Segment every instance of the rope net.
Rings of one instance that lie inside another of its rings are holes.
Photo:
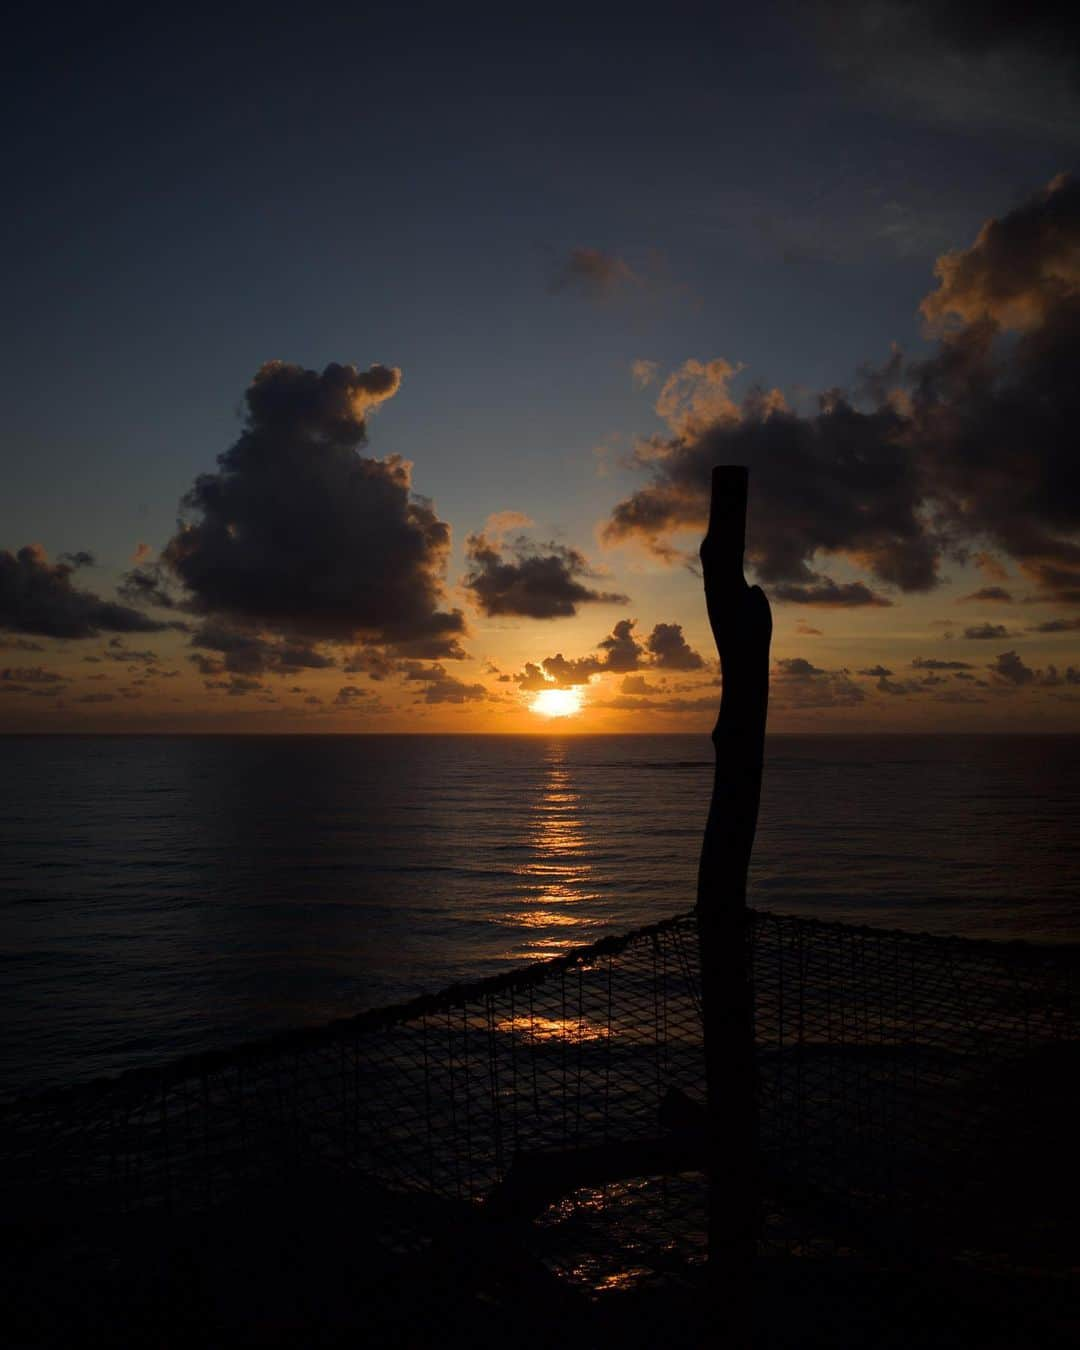
[[[704,1259],[705,1211],[702,1042],[696,923],[686,915],[517,972],[339,1022],[13,1102],[0,1111],[0,1181],[7,1224],[100,1225],[154,1214],[167,1224],[298,1176],[332,1176],[370,1196],[382,1242],[400,1251],[420,1250],[434,1231],[522,1231],[550,1272],[591,1291],[619,1288],[690,1268]],[[747,934],[756,1010],[763,1249],[804,1256],[855,1252],[884,1263],[934,1255],[1001,1266],[1064,1269],[1076,1264],[1073,1083],[1080,1068],[1075,952],[868,930],[752,911]]]

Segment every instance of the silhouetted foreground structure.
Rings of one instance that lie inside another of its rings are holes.
[[[2,1208],[11,1251],[5,1269],[15,1321],[79,1316],[63,1297],[92,1255],[164,1249],[172,1233],[222,1231],[245,1215],[231,1253],[283,1223],[298,1196],[332,1195],[333,1205],[316,1207],[277,1283],[300,1280],[300,1254],[323,1227],[340,1249],[362,1247],[364,1272],[386,1296],[385,1261],[412,1271],[453,1266],[456,1284],[499,1285],[514,1252],[515,1277],[593,1291],[689,1280],[701,1269],[705,1239],[703,1056],[696,922],[688,915],[493,979],[319,1028],[22,1100],[2,1109]],[[818,1289],[841,1258],[859,1279],[930,1268],[993,1272],[993,1287],[1019,1272],[1039,1272],[1041,1307],[1063,1297],[1065,1275],[1078,1258],[1075,1082],[1080,1064],[1075,951],[932,938],[753,913],[750,924],[765,1221],[761,1249]],[[189,1266],[174,1260],[168,1278],[192,1307]],[[125,1343],[123,1306],[101,1315],[117,1319],[116,1344]],[[372,1303],[354,1271],[348,1297]],[[330,1214],[349,1197],[339,1233]]]
[[[760,586],[748,586],[743,573],[747,517],[748,472],[745,466],[714,466],[711,478],[710,519],[700,552],[707,611],[720,662],[723,695],[712,738],[715,755],[714,781],[700,859],[697,894],[707,1119],[708,1243],[711,1329],[737,1350],[752,1344],[752,1283],[762,1219],[752,968],[748,958],[747,881],[760,804],[769,685],[769,656],[772,628],[770,604]]]

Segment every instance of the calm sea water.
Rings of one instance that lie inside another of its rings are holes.
[[[313,1023],[547,955],[690,907],[711,775],[711,746],[705,737],[549,737],[4,738],[0,790],[0,1093],[103,1074],[299,1023]],[[751,887],[760,908],[933,932],[1057,942],[1079,941],[1080,737],[772,737]]]

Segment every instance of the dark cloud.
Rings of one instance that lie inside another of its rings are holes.
[[[781,658],[776,664],[772,678],[773,693],[777,707],[796,709],[811,709],[827,707],[850,707],[862,702],[866,699],[865,691],[853,681],[846,670],[829,670],[816,666],[804,657]]]
[[[233,674],[226,678],[205,680],[204,685],[207,690],[222,691],[233,697],[245,696],[252,693],[261,693],[266,692],[266,688],[257,677],[240,674]]]
[[[915,657],[912,661],[913,668],[929,671],[939,671],[943,670],[956,671],[966,671],[974,668],[972,663],[958,660],[947,660],[932,658]]]
[[[636,697],[625,694],[620,694],[609,700],[598,700],[590,706],[604,709],[639,712],[646,711],[662,715],[682,715],[708,712],[713,714],[717,713],[718,703],[716,696],[705,696],[694,699],[672,697],[660,699],[649,697]]]
[[[219,674],[224,672],[243,675],[273,674],[288,675],[303,669],[326,669],[337,665],[334,659],[311,644],[299,639],[268,639],[259,634],[240,629],[212,618],[200,624],[191,635],[191,646],[220,653],[217,658],[205,658],[197,652],[190,658],[204,674]]]
[[[824,636],[823,631],[806,623],[805,621],[799,620],[796,625],[795,631],[801,635],[808,636]]]
[[[593,675],[601,673],[607,667],[605,662],[600,658],[589,656],[573,659],[566,659],[560,652],[544,659],[542,663],[543,674],[546,678],[544,684],[549,686],[553,683],[559,687],[570,687],[587,684]],[[531,680],[535,678],[531,673],[536,668],[526,664],[525,673]],[[632,668],[621,664],[618,669],[627,669]]]
[[[346,642],[365,636],[402,651],[422,643],[425,650],[445,656],[456,652],[465,625],[461,613],[440,611],[450,530],[430,504],[412,493],[411,464],[395,455],[382,460],[361,457],[370,410],[397,392],[400,372],[378,365],[364,371],[332,363],[321,373],[276,361],[263,366],[246,392],[247,418],[241,437],[218,458],[218,472],[200,475],[183,501],[184,521],[163,551],[156,575],[180,583],[186,608],[296,640]],[[148,588],[145,574],[131,585]]]
[[[634,631],[636,624],[636,620],[621,620],[614,625],[612,633],[597,644],[598,648],[604,654],[596,670],[606,669],[616,673],[635,670],[643,658],[644,649],[637,639]],[[677,629],[681,640],[681,628],[677,625],[658,625],[658,627]],[[656,635],[656,628],[648,641],[651,644]]]
[[[874,666],[858,670],[856,673],[862,676],[883,679],[893,676],[894,671],[879,664]]]
[[[862,582],[838,583],[828,576],[818,576],[810,585],[781,584],[774,587],[771,594],[775,600],[825,608],[832,607],[859,607],[864,606],[887,607],[892,605],[892,601],[874,592]]]
[[[879,579],[907,590],[927,590],[936,582],[937,547],[927,536],[921,516],[922,501],[910,456],[898,442],[904,420],[892,407],[864,414],[838,396],[823,396],[817,417],[798,417],[776,397],[754,391],[737,406],[725,386],[735,371],[724,363],[692,363],[700,390],[675,397],[669,380],[657,404],[675,433],[673,440],[656,439],[638,448],[636,461],[651,472],[652,482],[618,504],[604,530],[607,544],[636,537],[662,556],[679,556],[670,541],[673,533],[705,526],[711,471],[716,463],[745,463],[751,468],[754,506],[749,524],[748,555],[762,581],[771,583],[794,582],[805,588],[824,584],[809,563],[819,551],[842,553],[868,567]],[[727,370],[709,372],[720,364]]]
[[[424,686],[421,701],[431,704],[440,703],[460,704],[471,701],[480,701],[491,697],[484,685],[478,683],[468,684],[449,674],[440,662],[426,667],[415,662],[406,662],[403,674],[407,681],[420,683]]]
[[[895,681],[886,676],[878,677],[875,687],[878,691],[889,695],[900,696],[908,696],[922,692],[919,683],[911,681]]]
[[[1080,631],[1080,617],[1072,618],[1056,618],[1039,623],[1028,629],[1028,631],[1049,634],[1067,632]]]
[[[114,638],[109,641],[108,646],[101,651],[98,660],[104,660],[127,665],[129,669],[154,666],[160,659],[155,651],[148,649],[129,649],[121,638]],[[84,661],[92,661],[95,659],[87,657]]]
[[[38,684],[53,684],[65,680],[64,676],[40,666],[32,667],[10,667],[0,670],[0,681],[7,682],[16,682],[23,685]]]
[[[175,625],[157,621],[131,607],[101,598],[92,592],[73,586],[71,578],[76,566],[60,559],[51,564],[42,548],[30,544],[14,553],[0,549],[0,629],[49,637],[80,639],[94,637],[104,632],[159,632]]]
[[[656,406],[673,433],[638,446],[635,459],[651,480],[616,506],[604,532],[609,543],[635,538],[664,556],[680,556],[671,538],[705,524],[711,468],[715,463],[746,463],[755,484],[748,540],[748,558],[763,582],[809,588],[820,580],[811,565],[818,554],[839,555],[905,592],[933,588],[944,556],[965,556],[972,545],[1010,555],[1050,599],[1080,604],[1080,483],[1075,448],[1080,419],[1080,383],[1074,378],[1080,347],[1080,185],[1062,177],[1005,217],[987,223],[969,248],[938,259],[938,288],[923,301],[923,315],[939,334],[935,353],[894,373],[900,386],[871,408],[837,390],[820,394],[816,413],[804,417],[791,411],[778,393],[753,390],[737,403],[727,389],[735,370],[725,362],[691,363],[667,382]]]
[[[843,554],[869,568],[882,581],[910,590],[927,590],[935,584],[938,544],[928,536],[920,513],[922,500],[911,456],[899,442],[904,419],[889,406],[865,414],[837,395],[823,396],[817,416],[803,418],[787,410],[777,398],[753,392],[739,406],[713,388],[706,405],[691,396],[689,408],[666,414],[676,436],[639,446],[636,461],[650,472],[653,481],[617,505],[603,533],[610,544],[636,537],[661,556],[679,557],[669,538],[681,530],[704,528],[712,466],[718,463],[743,463],[749,465],[755,493],[748,540],[748,556],[762,581],[812,587],[825,584],[809,564],[819,551]],[[794,589],[788,599],[804,598]]]
[[[644,280],[623,259],[595,248],[578,247],[571,250],[551,281],[549,288],[552,293],[569,292],[597,302],[604,302],[628,290],[641,286]]]
[[[1053,664],[1044,669],[1035,669],[1027,665],[1014,649],[1000,654],[986,667],[998,681],[1013,687],[1037,686],[1047,688],[1054,688],[1064,684],[1071,685],[1080,684],[1080,671],[1071,666],[1061,673]]]
[[[655,668],[683,671],[701,670],[706,664],[700,654],[690,648],[683,634],[682,625],[660,623],[655,625],[646,643],[650,658],[649,664]]]
[[[83,550],[72,552],[63,552],[58,555],[58,561],[68,565],[73,569],[78,569],[84,567],[91,567],[95,565],[95,557],[91,552]]]
[[[123,574],[118,590],[122,597],[133,604],[170,609],[179,608],[181,603],[175,591],[170,584],[171,579],[159,563],[140,563]]]
[[[512,545],[504,546],[500,540],[482,533],[468,535],[466,543],[466,555],[469,567],[463,583],[482,612],[490,616],[518,616],[539,619],[550,619],[575,615],[579,605],[589,603],[628,604],[628,597],[618,593],[600,591],[585,585],[583,580],[596,577],[583,554],[573,548],[553,543],[537,547],[521,536]]]
[[[1002,587],[994,585],[981,588],[968,595],[961,597],[958,603],[975,602],[993,602],[1012,603],[1013,595]]]
[[[344,671],[349,674],[363,674],[373,681],[383,681],[395,673],[398,668],[398,662],[389,657],[385,651],[375,646],[357,648],[347,659],[344,664]]]
[[[531,662],[527,662],[522,672],[517,677],[511,677],[523,692],[532,692],[551,687],[552,681],[546,677],[542,666]]]
[[[334,700],[334,704],[339,707],[354,708],[366,702],[370,707],[374,707],[374,696],[371,691],[362,689],[354,685],[347,685],[339,688]],[[307,702],[321,702],[321,700],[309,698]]]
[[[993,663],[988,666],[992,674],[1009,683],[1020,686],[1032,683],[1036,677],[1035,671],[1026,665],[1014,650],[1013,650],[999,654]]]
[[[975,640],[992,640],[1006,638],[1011,636],[1005,626],[988,623],[965,628],[963,634],[965,638]]]

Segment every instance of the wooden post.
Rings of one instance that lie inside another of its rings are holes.
[[[742,1349],[751,1344],[753,1276],[760,1217],[753,1009],[746,904],[747,872],[756,828],[763,764],[772,620],[768,600],[759,587],[748,587],[743,574],[748,476],[744,466],[714,467],[709,527],[700,552],[708,613],[720,660],[723,684],[719,716],[713,735],[716,760],[714,785],[700,861],[697,909],[699,931],[709,1135],[708,1273],[712,1323],[730,1346]]]

